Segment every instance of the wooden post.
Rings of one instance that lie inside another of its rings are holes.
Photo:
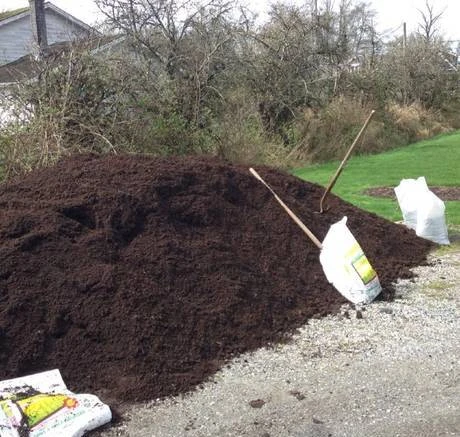
[[[407,41],[407,31],[406,22],[404,22],[403,25],[403,78],[403,104],[406,105],[407,103],[407,88],[408,86],[407,82],[408,78],[407,71],[406,57]]]
[[[320,50],[321,35],[320,26],[320,22],[318,6],[318,0],[314,0],[314,18],[313,20],[315,28],[314,32],[315,43],[314,41],[316,55],[317,54],[319,54]]]
[[[404,22],[403,25],[403,47],[404,57],[406,53],[407,41],[407,29],[406,22]]]
[[[29,0],[30,8],[30,16],[33,39],[34,39],[34,44],[38,52],[37,54],[39,58],[42,58],[47,47],[48,46],[46,21],[44,4],[44,0]]]

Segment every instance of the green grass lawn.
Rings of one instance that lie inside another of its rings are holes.
[[[384,198],[373,197],[363,194],[364,189],[385,186],[396,187],[402,178],[416,178],[420,176],[425,176],[428,186],[460,186],[460,131],[431,139],[376,155],[368,155],[351,157],[331,192],[363,209],[370,211],[394,221],[403,219],[396,200]],[[319,165],[311,166],[294,170],[292,173],[300,178],[326,186],[341,162],[337,161]],[[446,218],[449,227],[458,227],[460,223],[460,201],[446,201]]]

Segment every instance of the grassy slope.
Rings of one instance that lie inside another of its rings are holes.
[[[416,178],[424,175],[429,186],[460,186],[460,132],[452,134],[445,135],[377,155],[351,157],[333,189],[334,193],[346,200],[364,209],[374,212],[391,220],[400,220],[402,217],[396,200],[379,198],[363,195],[363,189],[382,186],[396,187],[402,178]],[[332,162],[322,165],[317,165],[295,170],[293,173],[300,178],[327,186],[330,179],[337,169],[340,162]],[[460,226],[460,201],[448,201],[446,205],[446,214],[448,225]]]

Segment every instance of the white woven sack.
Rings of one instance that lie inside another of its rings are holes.
[[[424,176],[414,179],[403,179],[398,186],[394,188],[395,193],[403,216],[404,224],[408,227],[415,230],[417,235],[423,238],[430,240],[439,244],[449,244],[448,233],[445,218],[445,207],[444,202],[429,189]]]

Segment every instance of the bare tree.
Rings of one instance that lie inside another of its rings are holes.
[[[187,37],[196,22],[211,21],[230,12],[231,8],[230,2],[223,0],[210,0],[203,4],[198,5],[189,0],[180,1],[174,0],[95,0],[102,13],[106,16],[107,22],[115,30],[120,31],[129,36],[136,45],[144,50],[148,57],[152,57],[159,63],[165,66],[170,75],[174,76],[180,73],[180,65],[184,55],[181,51],[181,44]]]
[[[228,67],[230,55],[233,51],[234,40],[238,19],[234,11],[235,3],[227,0],[209,0],[199,3],[189,0],[96,0],[101,11],[105,14],[108,24],[114,29],[127,35],[132,42],[135,51],[143,56],[157,76],[164,73],[170,82],[169,90],[171,103],[176,114],[180,114],[187,122],[202,126],[206,125],[204,115],[210,102],[221,99],[223,92],[220,86],[224,83],[218,79]]]
[[[424,39],[426,43],[432,42],[435,36],[439,30],[439,22],[443,15],[445,10],[438,13],[434,11],[434,6],[426,0],[425,5],[425,10],[418,10],[421,16],[421,21],[418,26],[418,34]]]
[[[311,0],[302,7],[285,4],[281,2],[272,5],[268,23],[256,34],[255,39],[260,44],[255,73],[259,76],[254,81],[254,87],[260,94],[265,114],[269,107],[269,125],[273,126],[296,113],[296,108],[309,107],[319,107],[328,102],[338,89],[340,72],[346,69],[355,56],[363,59],[368,55],[372,57],[376,49],[375,32],[373,25],[373,11],[364,3],[347,0],[342,0],[337,11],[330,0],[319,1]]]

